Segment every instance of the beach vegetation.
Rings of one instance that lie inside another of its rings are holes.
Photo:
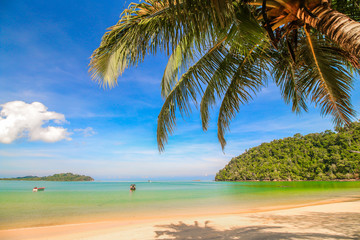
[[[353,122],[348,126],[335,128],[335,132],[329,130],[319,133],[311,133],[304,136],[298,133],[293,136],[265,143],[247,150],[239,156],[234,158],[221,170],[216,174],[215,181],[244,181],[249,180],[272,181],[311,180],[325,181],[330,180],[344,180],[359,179],[360,175],[360,122]]]
[[[81,175],[70,173],[58,173],[60,174],[56,174],[49,176],[40,177],[36,176],[30,176],[11,178],[0,178],[0,180],[15,180],[34,181],[94,181],[94,179],[93,178],[89,176]]]

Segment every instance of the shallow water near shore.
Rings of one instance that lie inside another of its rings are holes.
[[[83,222],[104,221],[111,219],[117,219],[129,221],[148,218],[156,218],[193,215],[233,213],[251,211],[266,207],[284,207],[299,204],[309,204],[319,201],[344,198],[360,198],[360,182],[214,182],[194,182],[188,181],[178,182],[71,182],[0,181],[0,229],[4,229],[43,226]],[[44,192],[31,192],[34,186],[46,188]],[[128,191],[131,183],[136,183],[137,190],[133,192]]]

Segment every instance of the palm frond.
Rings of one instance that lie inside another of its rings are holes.
[[[207,76],[201,76],[202,82],[211,83],[207,88],[202,99],[201,108],[203,126],[203,130],[207,127],[209,107],[213,104],[212,100],[214,97],[214,87],[216,89],[218,96],[224,93],[227,89],[226,77],[231,79],[236,74],[238,69],[236,68],[242,60],[240,56],[247,53],[249,46],[253,46],[257,45],[266,38],[265,32],[256,21],[249,8],[245,5],[238,4],[234,13],[234,23],[225,27],[218,31],[218,41],[214,43],[210,52],[222,45],[223,51],[215,61],[207,62],[211,64],[211,71],[207,71]],[[176,94],[179,94],[178,90],[182,86],[187,83],[189,74],[194,70],[194,67],[190,67],[189,71],[184,74],[178,82],[176,79],[180,66],[186,68],[188,58],[193,58],[185,51],[190,49],[189,41],[184,41],[184,45],[180,42],[182,46],[178,46],[171,57],[166,69],[162,83],[163,95],[167,96],[164,106],[159,116],[166,116],[158,120],[158,141],[159,149],[163,150],[164,139],[167,139],[167,132],[171,133],[175,123],[175,109],[174,101],[168,101],[169,97],[175,99]],[[174,82],[176,84],[172,91],[168,95],[168,92]],[[231,53],[230,56],[226,46],[231,46]],[[170,124],[162,125],[163,119]],[[195,49],[200,52],[201,50],[197,45]],[[223,81],[218,81],[219,76]],[[172,107],[172,109],[164,111]]]
[[[240,109],[240,105],[244,104],[250,101],[257,91],[266,84],[266,72],[268,60],[263,54],[266,54],[264,46],[257,44],[248,48],[247,54],[242,55],[235,74],[234,74],[228,87],[225,93],[219,110],[217,126],[218,126],[218,138],[222,148],[224,150],[226,143],[225,136],[224,138],[225,133],[229,128],[230,121],[234,118],[236,114]],[[265,41],[261,43],[265,45],[269,43]]]
[[[307,43],[303,42],[300,54],[302,57],[303,65],[300,74],[300,82],[304,91],[309,93],[309,95],[314,103],[321,106],[321,114],[326,115],[331,114],[336,125],[350,124],[351,120],[355,115],[355,112],[350,101],[350,92],[353,87],[353,81],[350,74],[343,66],[343,57],[337,52],[324,46],[324,40],[320,38],[313,38],[307,30],[305,29]]]
[[[254,17],[248,6],[235,1],[233,4],[234,6],[234,15],[231,24],[223,26],[216,31],[216,36],[213,35],[203,36],[201,43],[191,31],[188,35],[184,35],[170,57],[170,58],[166,67],[162,81],[162,93],[163,97],[166,97],[178,79],[177,78],[181,72],[185,72],[193,62],[194,58],[193,52],[200,52],[205,47],[213,44],[213,39],[223,39],[216,44],[223,44],[226,46],[231,46],[239,49],[244,48],[243,45],[252,42],[258,42],[258,40],[266,37],[263,30]],[[211,29],[210,31],[215,29]]]
[[[183,116],[188,114],[191,111],[190,100],[197,106],[197,96],[203,93],[202,86],[207,84],[209,80],[209,76],[211,76],[218,67],[224,56],[224,47],[220,44],[216,44],[207,52],[191,67],[182,76],[167,96],[158,117],[157,128],[157,139],[159,151],[164,151],[164,146],[167,141],[169,134],[172,134],[176,123],[176,110],[178,109]]]
[[[210,120],[209,112],[210,108],[216,103],[216,97],[221,97],[228,87],[229,83],[229,79],[233,76],[236,71],[236,67],[239,62],[239,60],[233,52],[229,51],[220,64],[218,68],[214,73],[207,86],[202,97],[200,105],[200,111],[202,123],[202,127],[205,132],[208,128],[209,118]]]
[[[174,84],[178,78],[179,74],[181,71],[183,66],[186,66],[188,61],[194,61],[193,51],[194,53],[194,41],[195,39],[193,33],[189,36],[184,36],[174,50],[169,59],[166,67],[164,72],[161,84],[161,93],[163,97],[167,97],[171,90]]]
[[[351,18],[356,21],[360,21],[360,2],[357,0],[332,0],[331,3],[331,8],[336,10],[344,14],[345,14]]]
[[[346,66],[350,73],[353,75],[356,73],[358,75],[360,75],[360,59],[352,54],[339,48],[340,47],[332,46],[328,46],[327,48],[332,51],[337,53],[341,56],[343,57],[343,65]]]
[[[201,47],[203,46],[195,46],[195,40],[192,34],[183,38],[175,49],[173,53],[170,57],[165,70],[164,73],[161,84],[162,96],[166,98],[170,92],[174,85],[178,81],[178,77],[181,73],[186,71],[191,64],[195,61],[197,53],[205,51]],[[218,47],[223,46],[223,42],[228,38],[226,36],[216,41],[214,46],[208,50],[208,53],[214,50],[218,49]],[[212,40],[208,39],[207,41],[209,45],[214,44]]]
[[[191,18],[186,15],[189,11],[185,1],[176,1],[176,7],[169,5],[169,1],[153,0],[148,0],[139,4],[131,4],[129,8],[123,12],[119,21],[116,25],[110,27],[108,32],[103,37],[99,48],[94,51],[91,57],[90,66],[89,70],[92,74],[92,78],[100,82],[105,86],[112,86],[117,83],[117,79],[127,67],[134,66],[143,61],[147,54],[155,54],[159,51],[169,54],[185,36],[194,35],[199,46],[203,45],[203,40],[215,36],[215,31],[213,31],[213,22],[208,14],[207,8],[200,11],[192,10]]]
[[[200,111],[202,123],[202,127],[205,132],[207,130],[210,117],[209,112],[210,108],[215,105],[217,99],[222,98],[229,86],[231,79],[237,74],[240,63],[244,60],[241,56],[249,54],[249,47],[258,48],[258,51],[267,44],[260,45],[261,42],[266,42],[266,36],[264,31],[262,36],[258,34],[258,38],[250,41],[246,38],[240,35],[236,35],[230,45],[231,49],[227,49],[227,53],[223,60],[209,81],[208,85],[203,95],[200,106]],[[235,33],[241,32],[240,30]]]
[[[178,112],[184,117],[191,111],[192,103],[197,104],[198,98],[202,95],[200,109],[203,130],[207,130],[210,117],[210,110],[216,103],[221,101],[217,123],[219,140],[223,150],[226,144],[224,135],[229,128],[230,122],[240,110],[241,105],[249,102],[259,89],[266,84],[266,75],[271,71],[273,77],[280,90],[285,102],[292,105],[292,110],[298,113],[302,110],[307,111],[306,99],[309,99],[321,107],[322,115],[332,115],[336,125],[348,124],[355,113],[350,102],[350,91],[352,87],[351,72],[360,73],[359,58],[347,48],[343,50],[322,35],[316,32],[312,35],[307,31],[297,34],[304,23],[313,23],[314,18],[306,7],[310,9],[317,7],[332,12],[320,1],[257,0],[145,0],[137,4],[132,3],[122,14],[117,24],[109,28],[107,33],[103,36],[100,46],[92,53],[89,70],[93,79],[105,86],[112,87],[117,83],[117,79],[126,68],[140,64],[148,54],[166,53],[170,57],[161,82],[161,92],[165,101],[158,118],[157,138],[159,151],[163,151],[169,135],[173,133]],[[356,21],[360,21],[360,8],[357,0],[329,0],[331,7],[351,17]],[[343,30],[343,42],[348,42],[353,35],[347,35]],[[264,26],[272,37],[275,48],[270,46],[270,40],[265,31]],[[303,13],[306,18],[299,18],[297,12]],[[332,33],[327,36],[338,34],[334,27]],[[330,26],[332,20],[322,22]],[[294,30],[295,35],[289,34]],[[318,26],[309,24],[314,28]]]
[[[231,16],[234,9],[234,2],[237,3],[242,1],[236,0],[237,1],[229,0],[173,0],[169,0],[169,4],[177,9],[178,14],[185,18],[189,17],[190,18],[197,18],[197,14],[194,14],[194,9],[198,12],[206,12],[206,19],[210,19],[214,23],[216,28],[220,27],[221,28],[228,24],[232,22]],[[183,3],[185,7],[181,8],[179,3]]]
[[[284,100],[287,104],[292,103],[292,111],[298,113],[302,110],[307,111],[308,109],[306,103],[306,93],[302,91],[301,87],[299,85],[299,81],[300,75],[297,61],[300,57],[298,51],[292,49],[291,43],[287,39],[283,39],[279,45],[280,47],[276,50],[271,51],[272,65],[271,72],[275,82],[280,88],[281,93]]]

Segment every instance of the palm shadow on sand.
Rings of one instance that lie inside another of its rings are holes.
[[[154,226],[163,229],[155,232],[156,239],[169,240],[230,240],[234,239],[257,240],[301,239],[322,239],[326,240],[335,239],[348,240],[346,239],[356,240],[360,240],[360,214],[356,213],[343,213],[335,214],[311,213],[306,215],[286,216],[275,216],[272,220],[273,224],[269,225],[249,226],[239,227],[226,230],[219,230],[209,226],[209,220],[200,226],[199,222],[195,221],[194,224],[186,224],[182,222],[175,224]],[[289,232],[282,226],[278,224],[292,224],[298,230],[294,232]],[[317,233],[318,229],[330,230],[333,233]],[[265,217],[269,220],[269,215]],[[313,228],[309,225],[313,224]]]

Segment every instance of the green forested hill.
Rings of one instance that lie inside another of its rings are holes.
[[[51,176],[44,177],[30,176],[21,177],[13,178],[0,178],[0,180],[17,180],[36,181],[91,181],[95,180],[93,178],[89,176],[81,175],[70,173],[61,173],[59,174],[55,174]]]
[[[241,155],[232,159],[224,168],[218,172],[214,180],[218,181],[266,180],[324,180],[347,179],[359,179],[360,171],[360,122],[353,122],[350,127],[340,128],[336,128],[336,133],[329,130],[321,133],[314,133],[303,136],[300,134],[296,134],[292,137],[285,138],[280,140],[275,140],[269,143],[264,143],[259,146],[252,148]]]

